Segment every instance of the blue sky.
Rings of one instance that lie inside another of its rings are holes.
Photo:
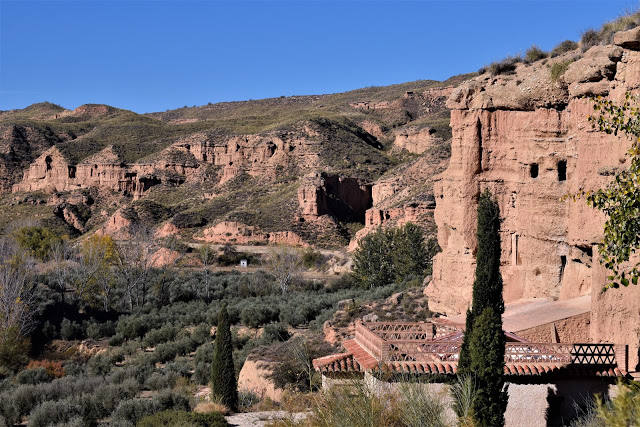
[[[212,102],[263,98],[276,96],[340,92],[365,86],[384,85],[422,79],[444,79],[452,75],[477,70],[480,66],[508,55],[522,52],[534,43],[547,50],[564,39],[579,39],[581,33],[638,6],[638,0],[537,0],[357,1],[353,0],[333,1],[100,1],[20,1],[0,0],[0,110],[22,108],[35,102],[50,101],[71,109],[85,103],[104,103],[141,112],[157,111]]]

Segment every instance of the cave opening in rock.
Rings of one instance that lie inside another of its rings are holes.
[[[558,181],[565,181],[567,176],[566,173],[567,161],[565,160],[561,160],[557,162]]]
[[[483,170],[483,152],[482,129],[482,124],[479,118],[476,123],[476,137],[478,152],[478,172],[482,172]]]
[[[529,171],[530,173],[530,177],[535,179],[536,178],[538,177],[539,169],[539,167],[537,163],[533,163],[531,164],[530,165]]]
[[[47,156],[45,157],[46,171],[50,171],[52,168],[51,166],[52,162],[52,158],[49,156]]]
[[[561,283],[563,279],[564,272],[566,267],[567,259],[566,255],[561,255],[560,258],[561,263],[560,267],[559,276],[559,283]]]

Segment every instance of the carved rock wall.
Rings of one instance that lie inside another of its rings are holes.
[[[586,206],[584,200],[566,200],[564,196],[603,187],[617,168],[624,167],[627,140],[594,131],[587,118],[593,112],[591,101],[581,95],[596,87],[604,95],[620,101],[626,91],[638,88],[639,73],[630,73],[639,57],[637,52],[614,46],[597,46],[588,51],[571,65],[563,81],[552,81],[548,64],[520,65],[515,74],[508,76],[481,76],[460,87],[449,99],[453,135],[450,165],[434,186],[436,201],[435,219],[438,227],[438,241],[443,251],[435,257],[433,279],[426,289],[431,310],[449,313],[462,313],[470,303],[475,266],[477,198],[484,189],[489,189],[495,196],[501,208],[502,272],[505,286],[504,297],[506,302],[535,297],[569,298],[590,293],[594,279],[594,245],[601,237],[604,216]],[[596,84],[580,90],[580,95],[572,95],[571,86]],[[568,60],[562,56],[554,61]]]

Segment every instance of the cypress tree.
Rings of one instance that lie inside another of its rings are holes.
[[[237,383],[233,358],[233,351],[229,317],[227,309],[225,304],[219,312],[217,326],[211,378],[212,388],[212,395],[218,397],[223,404],[233,411],[237,411],[238,401]]]
[[[473,407],[476,421],[481,425],[494,426],[504,425],[504,413],[508,398],[504,384],[504,361],[505,339],[502,327],[502,315],[504,311],[503,290],[503,283],[500,271],[500,258],[501,252],[499,230],[500,226],[499,207],[492,197],[490,192],[487,190],[480,195],[478,206],[476,267],[471,310],[467,310],[464,339],[461,347],[457,374],[462,375],[473,375],[477,384],[478,394]]]
[[[495,313],[504,314],[503,289],[503,283],[500,268],[501,245],[499,233],[500,226],[499,207],[492,197],[490,191],[484,190],[479,199],[477,225],[477,246],[475,280],[473,285],[472,312],[476,315],[480,315],[485,308],[492,307]]]
[[[501,314],[496,313],[492,307],[486,307],[479,316],[475,316],[473,329],[469,345],[471,363],[470,368],[474,375],[477,386],[477,393],[473,402],[473,417],[480,426],[486,427],[504,426],[504,415],[508,400],[507,390],[504,379],[504,368],[505,336],[503,332]]]

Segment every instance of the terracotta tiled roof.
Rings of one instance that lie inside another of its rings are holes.
[[[559,374],[573,376],[623,377],[627,374],[616,367],[561,364],[543,364],[530,363],[526,364],[505,364],[504,375],[521,376],[535,376]],[[378,363],[373,357],[369,356],[375,363],[369,362],[367,369],[357,361],[357,357],[350,353],[341,353],[313,360],[314,368],[319,372],[363,372],[378,367]],[[457,362],[388,362],[384,364],[383,369],[394,373],[453,375],[457,372]]]
[[[356,361],[351,353],[341,353],[327,356],[313,360],[313,365],[316,370],[322,372],[362,372],[361,368],[357,361]]]
[[[371,355],[368,351],[363,348],[357,343],[355,339],[343,341],[343,346],[348,353],[352,354],[355,359],[360,366],[365,370],[369,370],[374,368],[378,366],[379,364],[378,360]]]

